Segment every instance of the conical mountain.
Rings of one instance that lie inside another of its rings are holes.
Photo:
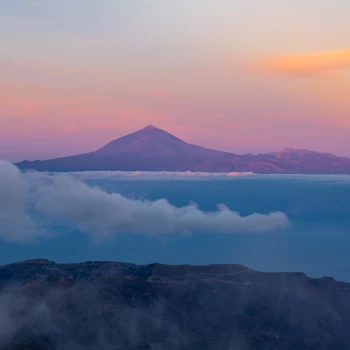
[[[157,156],[178,156],[186,154],[197,154],[210,151],[202,147],[189,144],[169,133],[152,125],[149,125],[142,129],[115,140],[109,143],[95,152],[101,155],[114,155],[120,153],[134,154],[137,153],[144,156],[148,156],[152,157]],[[219,151],[212,151],[214,153]]]
[[[242,172],[269,173],[305,173],[309,174],[323,173],[350,174],[350,159],[327,154],[302,150],[289,149],[279,152],[256,155],[239,155],[231,153],[218,151],[190,144],[163,130],[151,125],[149,125],[142,129],[112,141],[101,148],[93,152],[73,156],[41,161],[25,161],[17,164],[18,168],[45,171],[142,171],[191,171],[214,172]]]

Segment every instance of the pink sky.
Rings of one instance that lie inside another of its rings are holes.
[[[50,158],[94,150],[113,139],[152,123],[187,141],[205,146],[238,153],[274,151],[286,147],[307,148],[350,157],[350,46],[349,38],[350,24],[345,13],[350,13],[350,2],[341,0],[330,2],[303,1],[283,2],[268,0],[261,4],[253,4],[243,0],[235,2],[225,0],[219,5],[209,0],[179,1],[173,4],[152,3],[142,0],[137,4],[108,0],[98,5],[92,0],[75,0],[73,6],[68,0],[43,2],[31,0],[20,6],[6,0],[0,4],[0,38],[3,50],[0,59],[0,157],[11,160]]]

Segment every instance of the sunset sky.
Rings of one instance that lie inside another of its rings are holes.
[[[113,139],[151,124],[158,126],[191,143],[238,153],[277,151],[285,147],[306,148],[350,157],[350,0],[172,0],[0,0],[0,157],[14,161],[26,159],[41,159],[92,151]]]

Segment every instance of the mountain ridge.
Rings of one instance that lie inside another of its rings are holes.
[[[250,154],[238,154],[211,149],[188,143],[169,133],[150,124],[144,128],[116,139],[108,143],[95,151],[71,156],[46,160],[26,161],[15,163],[18,167],[24,170],[53,171],[123,171],[193,171],[216,172],[251,172],[265,174],[277,173],[286,174],[350,174],[350,159],[345,157],[339,157],[329,153],[324,153],[303,149],[285,148],[280,152],[265,153],[256,155]]]
[[[57,263],[44,259],[35,259],[6,265],[0,267],[0,299],[2,327],[0,331],[0,349],[13,350],[106,350],[127,349],[212,350],[216,349],[239,350],[316,350],[347,350],[350,342],[350,283],[340,282],[328,277],[313,279],[300,272],[265,273],[250,269],[242,265],[170,265],[162,264],[136,265],[131,263],[90,261],[83,263]]]

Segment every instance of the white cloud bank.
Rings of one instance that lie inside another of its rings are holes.
[[[211,179],[228,179],[246,177],[250,177],[256,175],[252,172],[241,172],[219,173],[197,172],[188,171],[184,172],[153,171],[87,171],[83,172],[75,172],[69,173],[75,178],[84,180],[95,179],[124,180],[188,180]]]
[[[172,205],[165,199],[154,201],[134,200],[124,197],[117,193],[107,193],[97,187],[92,187],[70,175],[35,173],[22,173],[13,165],[4,161],[0,161],[0,237],[7,240],[20,242],[42,237],[45,233],[45,227],[55,223],[72,225],[83,231],[88,232],[99,237],[108,236],[122,232],[152,235],[190,233],[198,232],[203,233],[235,234],[242,233],[260,233],[286,227],[290,224],[287,216],[281,212],[275,212],[267,215],[255,214],[243,217],[220,204],[216,212],[202,212],[194,204],[179,208]]]
[[[155,180],[159,181],[174,180],[193,181],[204,180],[221,180],[234,181],[238,179],[264,180],[269,180],[273,181],[280,180],[294,180],[326,182],[339,182],[350,183],[350,175],[342,174],[258,174],[251,172],[239,172],[219,173],[197,172],[188,171],[184,172],[152,171],[85,171],[83,172],[66,172],[74,178],[85,181],[93,180],[126,181],[132,181]],[[63,173],[49,173],[52,175],[60,175]],[[45,177],[48,173],[39,173]]]

